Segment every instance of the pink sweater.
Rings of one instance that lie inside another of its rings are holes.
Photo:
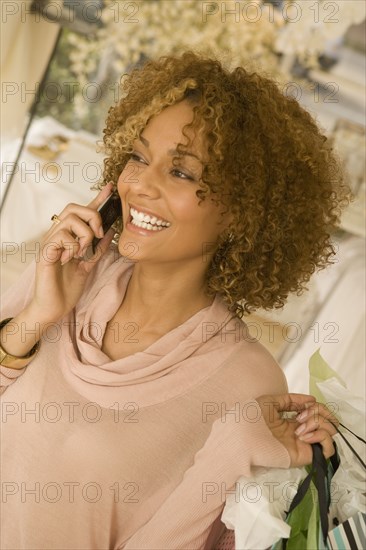
[[[1,549],[8,549],[137,549],[203,549],[215,519],[221,515],[227,494],[237,488],[235,482],[240,476],[252,475],[254,466],[290,467],[288,451],[274,438],[262,418],[255,397],[267,393],[282,393],[288,390],[281,368],[262,345],[249,339],[243,321],[232,317],[219,297],[210,305],[142,351],[114,362],[100,350],[106,325],[121,304],[133,266],[111,248],[90,275],[83,295],[74,311],[49,329],[44,336],[39,353],[27,368],[17,371],[1,366],[2,404],[2,502]],[[31,265],[3,299],[2,319],[19,313],[31,297],[35,266]]]

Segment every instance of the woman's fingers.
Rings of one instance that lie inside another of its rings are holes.
[[[317,423],[323,423],[327,424],[330,429],[336,431],[333,425],[337,426],[339,424],[338,420],[334,414],[326,405],[317,402],[308,407],[297,416],[296,420],[302,424],[310,422]]]
[[[49,234],[43,246],[43,257],[51,263],[60,260],[62,265],[74,258],[82,258],[86,249],[91,242],[95,234],[91,227],[83,221],[75,214],[70,214],[60,222],[50,236]]]
[[[52,263],[60,259],[62,265],[74,258],[82,258],[85,254],[94,237],[103,238],[104,234],[102,227],[102,219],[97,209],[110,195],[113,188],[112,184],[107,184],[89,204],[87,207],[72,203],[68,204],[58,216],[60,222],[52,226],[49,232],[46,236],[45,244],[49,253],[46,258]],[[111,240],[110,238],[107,247]]]
[[[303,441],[308,441],[309,436],[310,436],[315,432],[327,433],[330,437],[338,433],[336,428],[339,422],[336,418],[326,406],[320,403],[316,403],[299,414],[296,419],[299,424],[294,433]]]
[[[306,434],[299,437],[300,440],[304,442],[309,444],[320,443],[322,447],[325,458],[329,458],[331,456],[335,453],[335,449],[332,437],[327,430],[319,428]]]
[[[327,406],[317,402],[312,395],[290,393],[289,394],[277,395],[268,395],[260,396],[257,400],[261,407],[264,413],[270,409],[274,410],[278,413],[292,413],[296,412],[299,414],[293,419],[300,423],[304,423],[310,421],[317,423],[322,422],[327,422],[330,431],[336,431],[332,425],[333,424],[338,425],[338,421],[335,415]]]
[[[94,210],[97,210],[109,196],[113,191],[113,182],[108,182],[97,195],[86,207]]]
[[[295,433],[301,438],[305,435],[314,431],[321,429],[325,431],[331,435],[336,435],[337,431],[333,425],[325,419],[325,420],[320,419],[316,420],[314,419],[310,419],[306,422],[301,424],[296,428]]]
[[[53,235],[60,229],[65,227],[70,230],[71,223],[74,222],[76,217],[82,221],[91,229],[96,236],[100,238],[103,236],[102,229],[102,221],[99,212],[84,206],[71,203],[69,203],[59,215],[60,223],[53,225],[51,234]]]
[[[77,251],[77,256],[82,257],[85,253],[86,249],[90,244],[95,235],[95,231],[91,226],[83,221],[75,214],[70,214],[64,221],[66,229],[71,236],[75,236],[79,244],[79,247]],[[66,261],[72,257],[72,255],[66,256],[62,260]]]
[[[66,222],[69,215],[76,215],[87,224],[89,225],[94,232],[95,236],[101,238],[103,237],[102,222],[100,214],[97,210],[105,201],[110,195],[113,189],[112,184],[107,184],[89,204],[85,206],[73,203],[69,203],[58,216],[60,222]],[[54,234],[55,230],[59,229],[60,224],[54,224],[51,228],[51,233]]]
[[[264,395],[257,398],[259,404],[265,417],[272,417],[274,413],[296,412],[299,413],[316,403],[315,398],[311,395],[288,393],[289,394],[273,395]]]
[[[104,237],[99,241],[96,247],[95,252],[91,258],[85,259],[85,271],[90,272],[94,265],[96,261],[98,261],[101,256],[105,253],[114,237],[115,232],[111,227],[106,233]]]
[[[314,397],[302,394],[285,394],[281,395],[268,395],[260,396],[257,400],[260,406],[265,420],[272,432],[288,449],[293,461],[293,465],[302,465],[307,463],[309,449],[312,443],[321,443],[325,458],[331,457],[335,453],[332,437],[337,431],[338,421],[332,412],[324,405],[316,402]],[[295,410],[298,415],[293,415]]]

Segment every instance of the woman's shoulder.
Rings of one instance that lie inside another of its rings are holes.
[[[249,317],[241,318],[231,312],[221,296],[217,295],[215,300],[202,322],[202,342],[201,353],[207,353],[218,366],[218,374],[223,376],[230,377],[233,387],[238,382],[239,386],[246,386],[246,391],[252,387],[259,390],[258,395],[276,392],[282,393],[287,391],[287,382],[280,366],[274,357],[261,341],[260,334],[252,332]]]
[[[283,393],[288,391],[286,378],[280,365],[276,359],[266,347],[261,343],[260,339],[253,336],[250,332],[247,324],[244,320],[234,316],[229,322],[221,327],[216,339],[216,346],[219,348],[226,348],[225,358],[220,367],[219,371],[222,376],[229,379],[234,392],[238,391],[239,394],[246,395],[257,396],[268,393]]]
[[[264,393],[282,393],[288,391],[287,381],[283,371],[278,361],[266,347],[258,340],[249,340],[242,344],[238,353],[238,361],[242,368],[250,370],[251,373],[255,374],[256,378],[260,380],[262,384]]]

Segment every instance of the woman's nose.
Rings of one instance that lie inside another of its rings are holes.
[[[131,174],[129,179],[129,183],[136,193],[153,197],[157,197],[160,193],[161,177],[159,173],[157,168],[152,165],[143,165],[141,166],[137,166],[133,174]]]

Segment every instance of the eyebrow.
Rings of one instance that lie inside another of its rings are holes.
[[[183,156],[190,156],[195,158],[200,162],[202,163],[202,161],[197,155],[192,152],[188,151],[184,151],[183,154]],[[150,143],[148,140],[141,135],[140,135],[138,139],[147,147],[149,147]],[[168,154],[174,156],[177,154],[179,155],[181,153],[176,149],[170,149],[169,151],[168,149]]]

